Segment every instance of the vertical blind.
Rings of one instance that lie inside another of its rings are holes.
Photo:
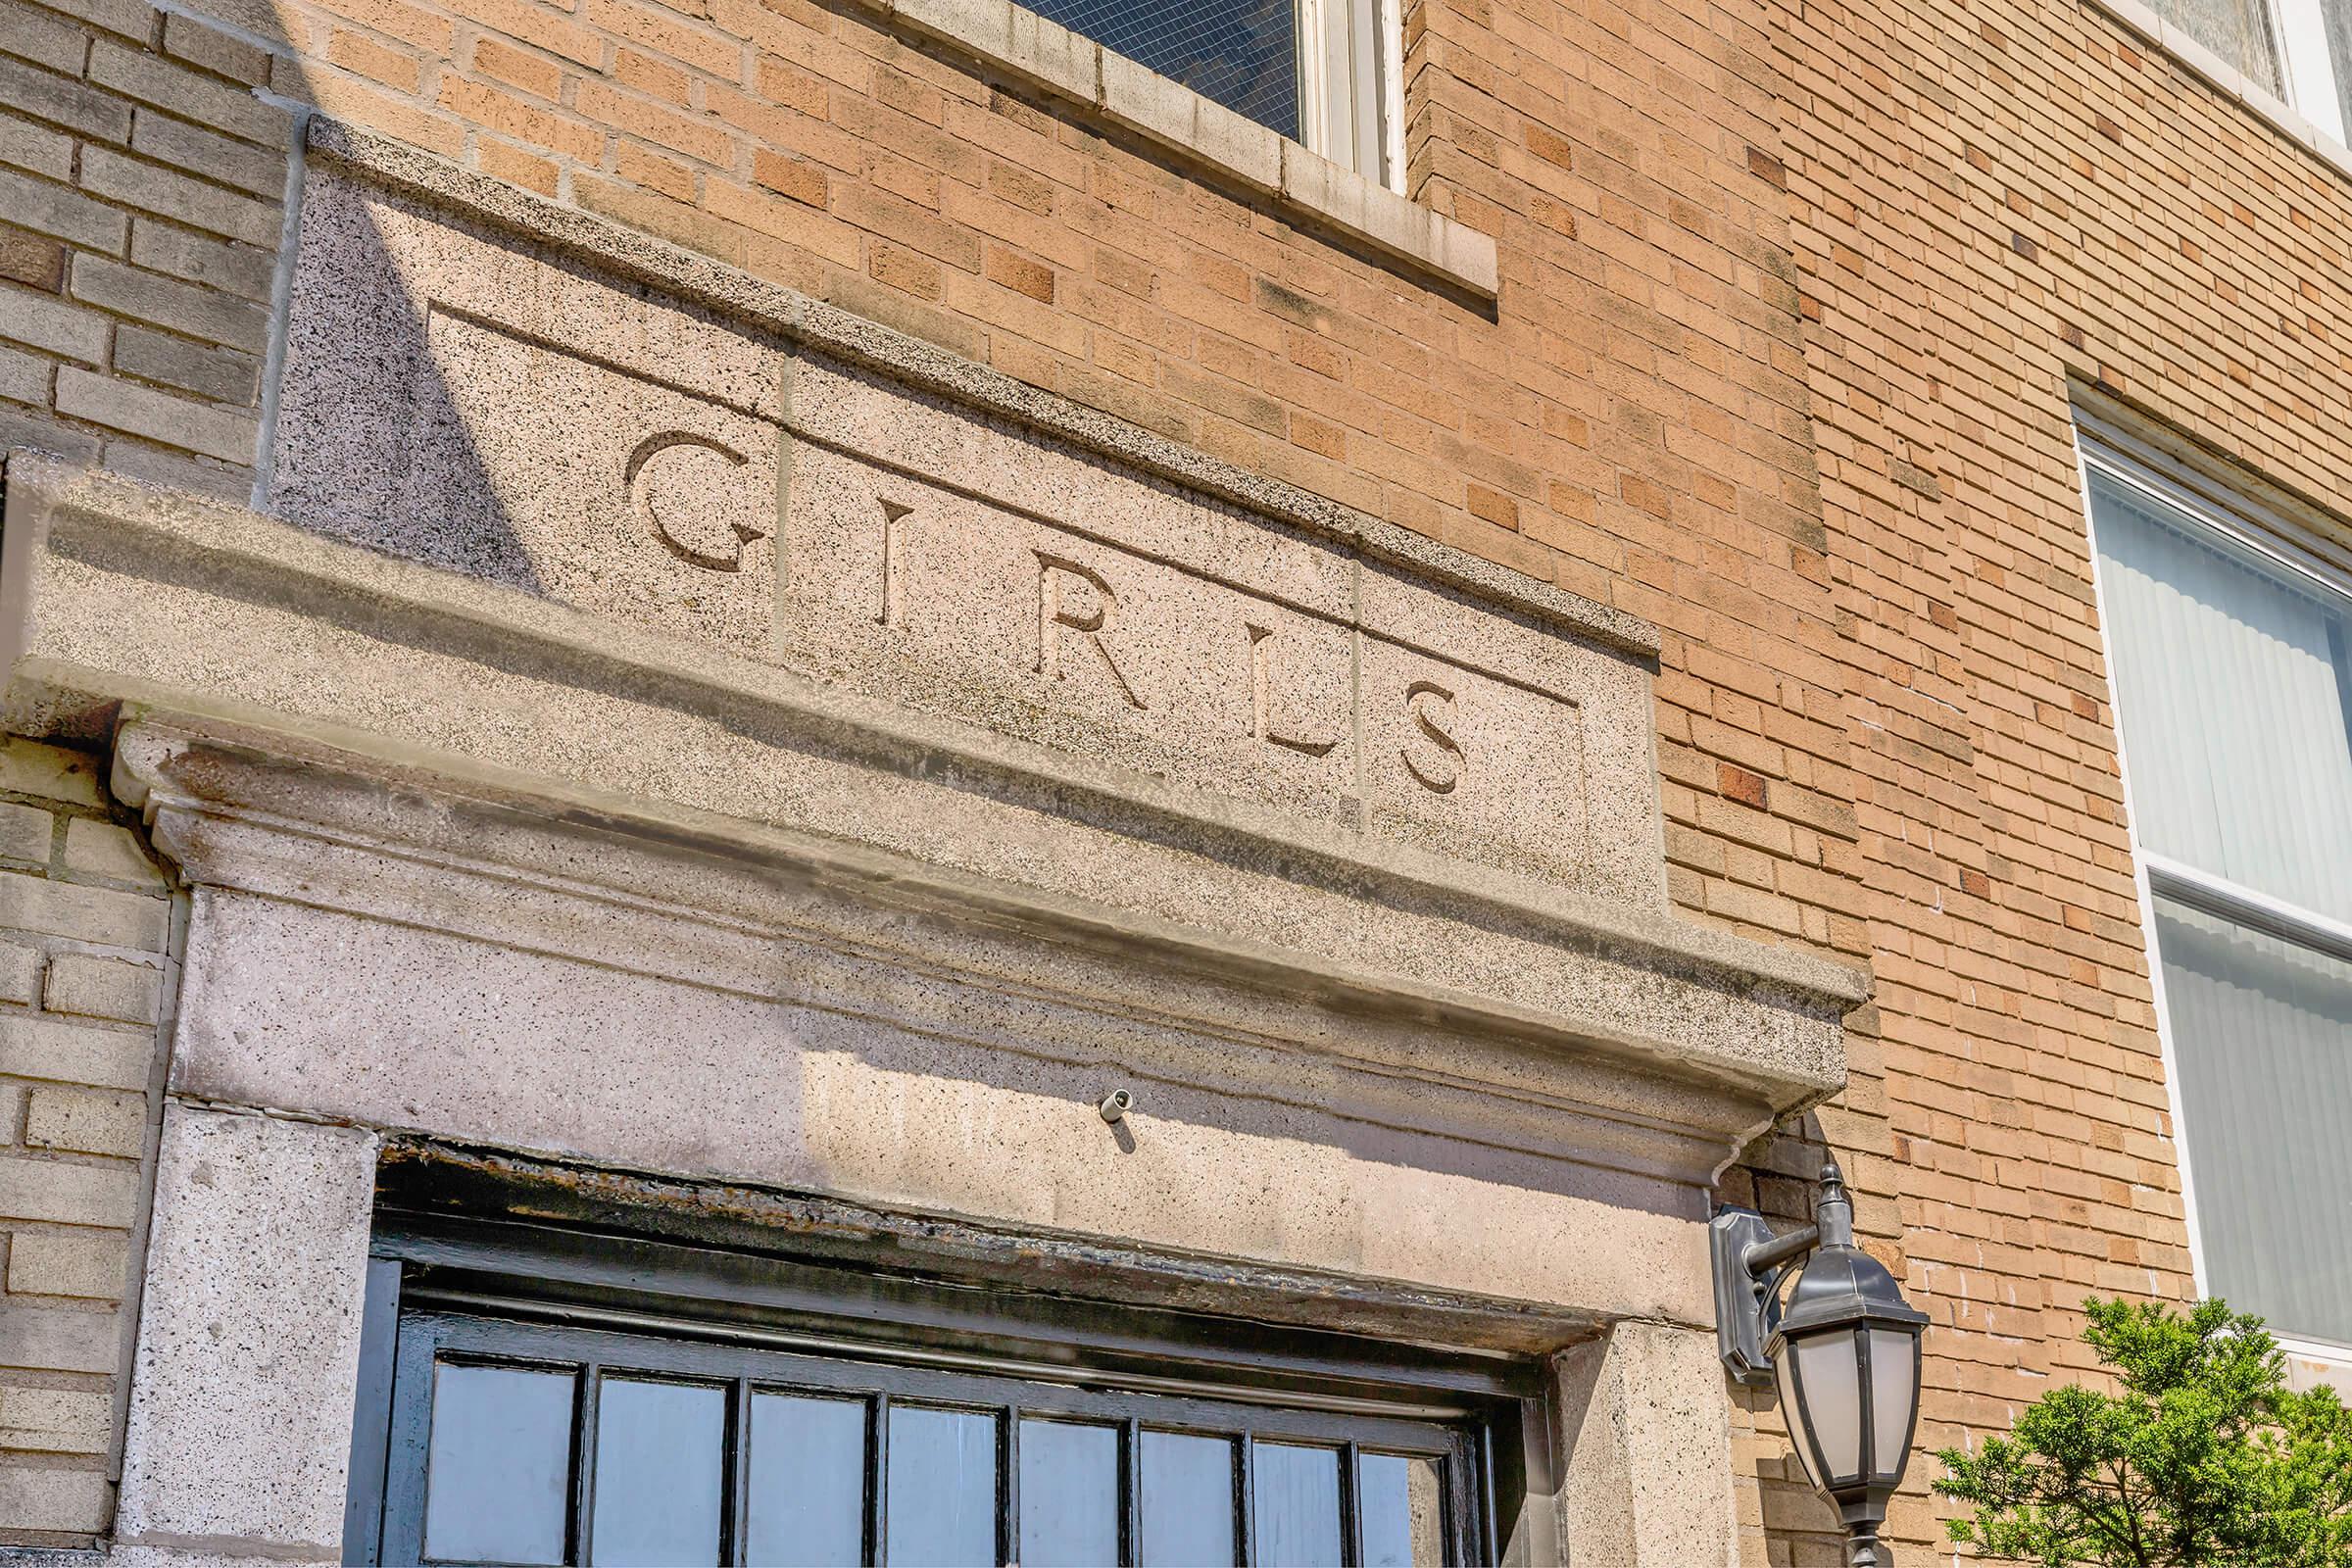
[[[2244,549],[2170,503],[2094,469],[2090,501],[2138,847],[2321,918],[2352,919],[2352,728],[2348,728],[2347,602],[2317,582]],[[2256,929],[2167,895],[2158,901],[2156,935],[2208,1291],[2268,1318],[2280,1333],[2352,1344],[2352,964],[2296,938],[2292,916]]]

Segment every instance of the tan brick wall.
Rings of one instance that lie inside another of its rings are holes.
[[[113,1510],[113,1473],[130,1307],[129,1263],[141,1226],[157,1102],[158,1021],[171,981],[172,898],[134,831],[110,810],[89,757],[12,739],[0,753],[0,1544],[81,1544],[106,1528]]]
[[[205,424],[139,423],[147,410],[250,419],[250,339],[188,316],[158,321],[117,272],[201,283],[220,299],[267,296],[270,120],[245,118],[266,57],[268,87],[916,332],[974,359],[1653,620],[1664,629],[1657,716],[1672,895],[1692,915],[1873,963],[1880,1000],[1852,1019],[1850,1091],[1726,1182],[1726,1198],[1797,1214],[1825,1138],[1848,1160],[1864,1226],[1936,1318],[1925,1440],[1992,1425],[2080,1360],[2073,1305],[2086,1288],[2182,1295],[2186,1260],[2069,441],[2066,377],[2093,380],[2323,504],[2350,496],[2352,187],[2087,6],[2063,0],[1570,5],[1422,0],[1407,7],[1410,189],[1499,241],[1503,295],[1491,315],[1449,300],[909,40],[854,0],[215,0],[236,39],[105,0],[82,55],[53,41],[68,12],[5,0],[2,50],[0,173],[40,201],[0,204],[0,267],[32,257],[5,296],[56,327],[1,364],[0,433],[63,397],[68,418],[42,427],[125,463],[190,445]],[[1767,1399],[1740,1438],[1754,1560],[1826,1561],[1825,1516],[1793,1482]],[[173,139],[228,130],[239,155],[187,187]],[[1897,1515],[1912,1551],[1935,1548],[1938,1526],[1916,1490]]]
[[[291,115],[253,96],[270,67],[267,53],[182,16],[168,17],[135,0],[63,0],[55,7],[0,0],[0,446],[34,445],[170,482],[244,497],[250,493],[271,285],[282,223]]]
[[[2071,428],[2069,380],[2134,407],[2249,474],[2343,514],[2352,494],[2352,183],[2088,4],[1991,0],[1927,5],[1810,0],[1784,8],[1779,30],[1792,90],[1783,116],[1836,607],[1842,628],[1859,858],[1879,998],[1866,1018],[1881,1035],[1907,1288],[1935,1316],[1921,1440],[1931,1447],[2007,1426],[2023,1403],[2085,1369],[2077,1305],[2086,1292],[2180,1298],[2192,1292],[2176,1157],[2139,924]],[[1912,1561],[1948,1553],[1922,1461],[1897,1519]],[[1796,1478],[1761,1444],[1766,1513],[1797,1518]]]

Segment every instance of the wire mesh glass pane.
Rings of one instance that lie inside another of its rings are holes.
[[[2282,90],[2280,60],[2264,0],[2156,0],[2154,10],[2268,91],[2276,95]]]
[[[1039,0],[1031,7],[1041,15],[1291,138],[1299,135],[1296,0],[1189,0],[1184,5],[1143,0]]]

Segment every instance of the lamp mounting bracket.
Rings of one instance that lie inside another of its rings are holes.
[[[1746,1387],[1770,1386],[1774,1379],[1773,1367],[1764,1350],[1778,1284],[1788,1265],[1811,1250],[1821,1240],[1818,1226],[1809,1225],[1777,1237],[1761,1213],[1746,1208],[1725,1207],[1710,1222],[1709,1233],[1720,1356],[1733,1380]]]

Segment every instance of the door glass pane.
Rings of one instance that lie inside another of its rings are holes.
[[[1256,1562],[1264,1568],[1337,1568],[1342,1559],[1340,1452],[1335,1449],[1257,1442],[1252,1444],[1252,1488]]]
[[[2209,1291],[2268,1319],[2275,1331],[2352,1344],[2352,963],[2160,897],[2155,923]]]
[[[1362,1557],[1366,1568],[1442,1568],[1445,1552],[1443,1467],[1441,1461],[1431,1457],[1364,1453],[1359,1461]]]
[[[997,1562],[998,1453],[995,1417],[984,1413],[894,1405],[890,1409],[888,1449],[887,1554],[890,1562],[932,1568],[987,1568]]]
[[[863,1401],[760,1393],[752,1397],[747,1552],[751,1565],[795,1565],[799,1568],[855,1568],[862,1559],[866,1406]]]
[[[1141,1483],[1139,1562],[1143,1568],[1200,1568],[1237,1563],[1235,1445],[1231,1439],[1145,1430],[1140,1437]]]
[[[575,1378],[572,1373],[443,1363],[435,1368],[428,1458],[424,1550],[427,1556],[447,1560],[483,1560],[522,1564],[558,1564],[564,1561]]]
[[[1019,1560],[1024,1568],[1107,1568],[1119,1561],[1119,1435],[1115,1427],[1024,1419],[1019,1432]]]
[[[719,1388],[607,1377],[601,1385],[596,1448],[592,1557],[603,1565],[716,1564],[718,1556],[727,1392]]]

